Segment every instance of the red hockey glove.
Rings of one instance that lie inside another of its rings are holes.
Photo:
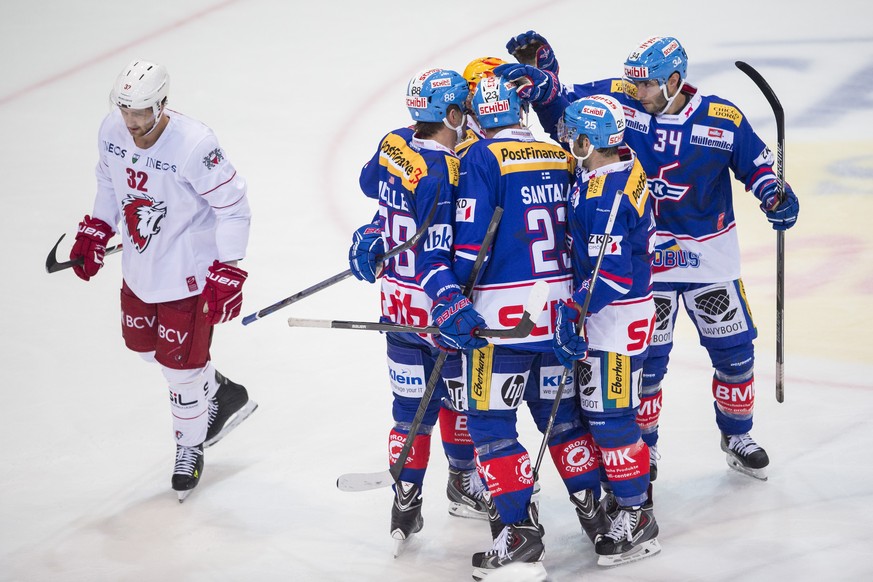
[[[79,223],[75,241],[70,253],[70,260],[83,260],[83,265],[73,265],[73,270],[78,277],[87,282],[103,265],[107,242],[115,234],[110,226],[102,220],[85,215],[83,221]]]
[[[204,289],[202,295],[206,302],[204,312],[208,321],[214,325],[232,320],[240,314],[242,302],[242,287],[248,275],[246,271],[230,265],[215,260],[209,268]]]

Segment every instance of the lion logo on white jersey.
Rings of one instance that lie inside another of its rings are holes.
[[[163,201],[159,202],[145,194],[131,193],[122,201],[122,210],[129,237],[137,251],[141,253],[147,248],[152,237],[160,232],[160,223],[167,213],[167,208]]]

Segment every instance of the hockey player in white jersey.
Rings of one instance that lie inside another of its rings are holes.
[[[159,363],[168,385],[177,455],[171,482],[181,503],[196,485],[203,471],[203,449],[213,444],[254,411],[257,404],[248,398],[246,389],[221,375],[212,364],[209,351],[213,326],[239,316],[246,273],[236,263],[244,258],[249,235],[250,219],[246,182],[230,163],[212,131],[202,123],[167,108],[169,77],[164,65],[135,59],[118,76],[109,95],[114,106],[100,126],[98,140],[97,191],[93,212],[82,220],[69,258],[83,261],[73,271],[86,282],[101,269],[107,243],[117,231],[123,238],[121,304],[122,333],[126,346],[147,361]]]

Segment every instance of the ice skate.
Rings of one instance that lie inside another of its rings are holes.
[[[594,497],[594,491],[587,489],[570,495],[570,499],[573,504],[584,533],[588,536],[591,541],[594,543],[599,535],[604,535],[610,530],[611,524],[610,519],[599,502]]]
[[[607,567],[621,565],[643,559],[657,554],[661,549],[657,539],[659,530],[650,504],[640,507],[627,508],[622,506],[616,516],[608,533],[598,538],[595,544],[595,551],[598,556],[598,565]]]
[[[202,474],[204,465],[203,456],[203,445],[192,447],[177,445],[176,450],[176,459],[173,473],[171,481],[173,490],[177,492],[179,502],[182,503],[189,494],[197,485]]]
[[[402,481],[395,488],[395,497],[392,505],[391,520],[391,536],[395,539],[394,552],[395,558],[400,554],[405,544],[412,535],[418,532],[423,528],[422,504],[421,489],[413,483]]]
[[[215,444],[254,412],[258,404],[249,398],[246,390],[243,386],[230,381],[216,370],[215,375],[218,388],[214,397],[209,400],[209,421],[206,438],[203,446],[207,448]]]
[[[610,488],[605,487],[602,482],[601,484],[604,490],[604,494],[600,501],[600,504],[610,521],[613,521],[617,515],[620,508],[613,492]]]
[[[479,582],[503,567],[511,566],[516,579],[544,581],[547,575],[542,562],[545,551],[542,541],[543,531],[539,525],[535,509],[530,505],[528,509],[528,517],[523,521],[505,526],[494,540],[492,548],[485,552],[478,552],[472,556],[473,571],[472,578]]]
[[[657,445],[649,445],[650,471],[650,483],[657,479],[658,470],[657,463],[660,458],[660,454],[659,454],[657,449]]]
[[[483,500],[485,504],[490,527],[492,540],[495,540],[500,534],[505,526],[500,517],[497,509],[494,503],[490,492],[486,490],[483,495]]]
[[[465,471],[454,469],[450,467],[446,493],[450,502],[448,510],[451,515],[462,517],[478,519],[488,519],[488,510],[483,495],[486,490],[485,486],[475,469]]]
[[[768,478],[766,468],[769,464],[769,458],[765,450],[756,443],[748,433],[737,435],[727,435],[722,432],[721,448],[726,454],[726,461],[731,468],[739,472],[764,481]]]

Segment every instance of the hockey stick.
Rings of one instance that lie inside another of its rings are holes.
[[[399,476],[405,465],[424,416],[440,376],[441,370],[447,358],[448,352],[440,351],[417,410],[406,437],[404,445],[399,454],[397,459],[388,470],[371,473],[350,473],[342,475],[337,479],[337,486],[340,490],[352,492],[364,491],[388,486],[399,481]],[[485,258],[493,240],[503,213],[503,208],[498,206],[495,210],[470,273],[467,283],[463,291],[465,296],[469,297],[474,287]]]
[[[329,287],[351,276],[351,268],[335,275],[256,312],[246,316],[242,320],[243,325],[247,325],[267,315]],[[415,233],[406,241],[390,250],[380,257],[377,262],[381,263],[413,247],[426,232],[434,217],[439,200],[439,185],[437,187],[434,203],[425,220]]]
[[[781,404],[784,400],[784,289],[785,233],[782,229],[777,231],[776,270],[776,399]],[[785,118],[783,108],[772,88],[756,69],[743,61],[736,61],[735,65],[743,72],[748,75],[761,91],[769,103],[775,116],[777,131],[777,188],[780,204],[785,200],[784,160],[785,128]]]
[[[577,333],[582,331],[595,286],[601,267],[606,248],[611,238],[611,231],[624,193],[620,190],[616,194],[607,221],[597,260],[592,274],[588,292],[583,303],[580,308],[580,317],[577,326]],[[565,367],[560,378],[546,428],[543,433],[543,437],[533,472],[534,480],[538,480],[539,471],[554,424],[565,384],[569,376],[571,369]]]
[[[45,265],[47,273],[53,273],[70,268],[74,266],[84,264],[84,258],[60,262],[58,260],[56,254],[59,245],[65,236],[65,234],[62,234],[47,256]],[[122,250],[122,245],[118,244],[105,249],[104,257],[118,252]]]
[[[540,313],[548,295],[548,284],[541,279],[533,285],[520,320],[514,327],[505,329],[491,329],[487,328],[476,330],[476,337],[510,339],[528,337],[535,325],[534,316]],[[372,322],[333,320],[305,319],[293,317],[288,319],[289,326],[334,329],[344,329],[398,333],[438,334],[440,329],[436,326],[411,326],[387,322]]]

